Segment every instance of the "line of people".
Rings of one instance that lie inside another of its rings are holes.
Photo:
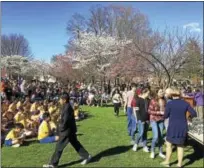
[[[131,85],[131,90],[127,92],[125,98],[124,108],[127,109],[127,113],[128,125],[127,123],[128,130],[128,134],[131,138],[131,144],[133,144],[133,148],[132,150],[136,152],[138,150],[138,146],[141,145],[144,152],[150,152],[150,158],[154,159],[156,155],[155,154],[155,149],[157,145],[159,149],[159,156],[166,160],[160,164],[169,167],[169,164],[172,152],[172,144],[176,145],[178,150],[178,162],[177,166],[180,167],[182,166],[183,155],[183,151],[184,143],[187,137],[188,128],[186,114],[188,110],[192,117],[196,117],[196,112],[187,102],[182,99],[182,95],[180,90],[176,88],[168,88],[165,93],[161,88],[155,91],[150,91],[150,89],[145,87],[138,90],[136,83]],[[147,146],[147,135],[149,128],[150,125],[152,129],[152,140],[150,150]],[[163,152],[163,147],[165,141],[166,145],[166,156]],[[166,136],[165,138],[164,130],[166,127]]]

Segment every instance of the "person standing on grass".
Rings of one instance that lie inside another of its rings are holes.
[[[194,97],[196,104],[196,111],[198,116],[202,121],[204,118],[204,109],[203,111],[204,105],[204,93],[200,90],[202,89],[196,89]]]
[[[123,104],[125,105],[126,104],[126,105],[125,107],[124,105],[124,112],[126,116],[127,113],[127,103],[125,102],[127,98],[127,94],[128,90],[127,87],[125,87],[123,93],[122,92]]]
[[[131,144],[134,144],[134,138],[136,130],[136,118],[134,114],[133,113],[133,108],[131,106],[132,101],[136,91],[136,85],[137,84],[133,83],[131,85],[131,90],[127,92],[126,100],[125,102],[124,109],[127,105],[127,111],[128,127],[127,125],[128,129],[128,133],[130,137],[131,135]]]
[[[182,167],[183,156],[184,150],[184,142],[185,142],[188,130],[187,120],[186,115],[187,111],[189,111],[191,115],[191,117],[196,117],[196,112],[188,103],[181,99],[181,94],[180,90],[176,89],[173,89],[172,94],[172,98],[173,100],[167,104],[165,109],[164,118],[169,118],[169,125],[167,130],[166,145],[166,157],[165,161],[160,164],[166,167],[169,167],[169,164],[172,152],[172,144],[177,145],[177,150],[178,162],[177,167]]]
[[[73,108],[71,106],[69,102],[69,95],[67,94],[65,94],[61,96],[60,101],[61,106],[62,104],[61,118],[59,122],[59,128],[58,126],[59,135],[59,139],[56,145],[55,151],[51,158],[50,163],[47,165],[43,165],[43,167],[48,168],[53,168],[57,167],[63,151],[64,149],[68,144],[70,142],[73,147],[83,160],[81,163],[83,165],[87,164],[91,159],[91,155],[87,152],[78,140],[76,135],[77,129],[74,114]]]
[[[156,143],[158,143],[159,149],[159,155],[161,158],[165,158],[165,155],[163,154],[162,145],[163,147],[163,142],[164,118],[164,113],[166,102],[164,98],[164,93],[162,89],[158,90],[160,91],[154,93],[153,95],[153,99],[150,102],[150,103],[149,107],[148,112],[150,115],[150,123],[152,128],[153,138],[152,137],[151,153],[150,158],[154,159],[155,157],[155,147]]]
[[[122,98],[120,94],[118,89],[116,89],[112,99],[113,100],[114,108],[114,112],[117,117],[119,114],[119,109],[121,105],[122,101]]]
[[[149,150],[147,146],[147,135],[149,124],[149,116],[148,112],[149,100],[148,101],[149,93],[150,93],[149,89],[145,88],[144,87],[141,91],[141,95],[136,99],[136,105],[134,115],[136,116],[138,127],[138,133],[136,137],[135,143],[133,147],[133,151],[137,151],[138,145],[141,140],[143,144],[143,151],[145,152],[149,152]]]
[[[198,118],[202,119],[203,121],[204,113],[203,109],[204,107],[204,95],[202,91],[200,91],[202,90],[198,88],[194,91],[196,92],[190,93],[185,94],[190,97],[194,98],[194,99],[196,106],[195,108],[197,113]]]

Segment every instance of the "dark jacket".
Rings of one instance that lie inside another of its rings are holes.
[[[138,109],[136,112],[137,119],[139,122],[139,120],[143,122],[148,121],[149,121],[148,106],[149,108],[149,99],[145,99],[138,97],[136,100],[136,106]]]
[[[66,103],[68,104],[65,104],[61,111],[61,117],[59,123],[59,135],[66,136],[68,136],[76,133],[77,131],[77,129],[74,115],[74,111],[70,104],[71,103]]]

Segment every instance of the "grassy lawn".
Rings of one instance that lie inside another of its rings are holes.
[[[117,118],[113,114],[113,109],[111,108],[83,107],[83,110],[88,112],[89,116],[88,118],[84,120],[77,123],[78,127],[79,140],[90,153],[93,157],[93,161],[84,167],[160,167],[159,163],[163,160],[161,158],[157,157],[153,160],[149,158],[150,153],[144,153],[141,149],[137,152],[132,152],[132,145],[130,145],[130,137],[127,136],[127,125],[126,118],[123,112],[120,113],[121,116]],[[18,148],[13,148],[3,147],[2,152],[2,166],[7,167],[42,167],[43,164],[47,164],[55,148],[55,144],[40,145],[38,142],[33,142],[28,145],[30,146],[25,146]],[[203,153],[202,146],[200,147],[195,143],[192,144],[195,146],[188,146],[185,148],[184,165],[191,167],[203,167]],[[60,162],[60,167],[80,167],[79,156],[69,144],[65,149]],[[176,153],[174,151],[172,158],[172,166],[175,167],[177,162]],[[149,131],[148,142],[149,147],[151,143],[151,131]],[[190,144],[194,141],[189,141]],[[155,151],[158,153],[158,150]]]

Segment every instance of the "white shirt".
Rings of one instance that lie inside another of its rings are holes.
[[[95,96],[91,93],[90,92],[88,97],[91,101],[94,97]]]

